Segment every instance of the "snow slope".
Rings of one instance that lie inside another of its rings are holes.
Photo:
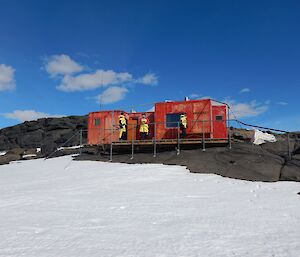
[[[225,256],[300,256],[300,196],[296,194],[300,189],[300,183],[290,182],[266,183],[241,181],[210,175],[188,173],[184,167],[153,164],[145,165],[133,165],[84,161],[72,161],[70,155],[45,161],[41,159],[11,163],[0,167],[0,256],[61,257],[88,257],[93,256],[110,257],[165,257],[208,256],[212,257]]]

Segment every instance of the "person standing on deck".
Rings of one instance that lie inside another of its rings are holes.
[[[141,140],[145,140],[148,136],[149,132],[149,122],[148,118],[146,118],[145,112],[144,114],[143,112],[142,117],[140,121],[140,128],[139,133],[140,131],[140,136]]]
[[[186,136],[187,121],[187,117],[186,114],[181,114],[180,117],[180,124],[181,134],[181,138],[185,138]]]
[[[121,112],[121,115],[119,115],[119,124],[120,130],[119,139],[122,140],[127,140],[127,128],[126,130],[127,123],[126,119],[124,115],[124,112]]]

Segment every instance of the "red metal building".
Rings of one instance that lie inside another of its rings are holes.
[[[179,122],[180,114],[187,114],[188,126],[186,131],[187,135],[186,140],[191,139],[203,139],[203,137],[207,140],[227,140],[227,127],[226,123],[227,119],[227,109],[225,104],[219,104],[212,100],[208,99],[200,100],[174,101],[156,103],[153,112],[145,112],[146,115],[150,122],[148,139],[157,141],[178,139],[180,131],[179,126]],[[90,112],[88,120],[88,144],[96,145],[99,144],[108,144],[119,141],[118,122],[118,117],[122,111],[120,110],[112,110],[110,111],[106,111]],[[142,116],[142,113],[128,113],[124,112],[127,119],[127,140],[131,141],[140,139],[139,134],[139,122]]]

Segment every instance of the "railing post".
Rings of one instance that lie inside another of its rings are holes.
[[[180,153],[180,124],[178,121],[177,126],[178,124],[177,129],[177,155],[181,154]]]
[[[204,121],[202,118],[202,141],[203,147],[202,151],[203,151],[207,150],[205,148],[205,141],[204,126]]]
[[[156,151],[157,153],[156,144],[156,123],[154,123],[154,147],[153,152],[154,150],[153,157],[156,157]]]
[[[79,139],[80,143],[79,141],[80,147],[79,150],[80,148],[79,153],[81,156],[82,152],[82,129],[80,129],[80,141]]]
[[[227,129],[228,137],[229,145],[229,149],[232,149],[231,135],[230,124],[230,108],[231,107],[227,106]]]
[[[228,137],[229,145],[229,149],[232,149],[231,136],[231,131],[229,126],[228,128]]]
[[[113,127],[112,125],[110,136],[110,157],[109,161],[112,161],[113,155],[113,146],[112,137],[113,131]]]
[[[134,157],[134,128],[135,130],[133,123],[132,126],[132,148],[131,159],[130,157],[131,161]]]

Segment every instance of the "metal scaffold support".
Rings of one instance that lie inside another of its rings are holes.
[[[82,150],[83,142],[82,143],[83,136],[83,132],[81,128],[80,131],[80,137],[79,142],[80,146],[79,151],[80,156],[82,154]]]
[[[131,161],[134,157],[134,132],[135,128],[133,124],[132,126],[132,138],[131,142],[132,140],[131,144],[132,142],[131,151],[131,159],[130,157]]]
[[[177,155],[181,154],[180,153],[180,124],[178,121],[177,128]]]
[[[227,131],[228,135],[229,149],[232,149],[231,138],[230,123],[230,108],[227,104]]]
[[[153,153],[153,157],[156,157],[156,153],[157,151],[156,146],[157,148],[156,143],[156,123],[154,123],[154,144],[153,148],[154,146],[153,150],[154,152]]]
[[[205,148],[205,140],[204,125],[204,120],[202,120],[202,151],[203,151],[207,150]]]
[[[112,113],[112,123],[111,127],[110,140],[110,157],[109,161],[112,161],[113,155],[113,137],[114,121],[114,110]]]

